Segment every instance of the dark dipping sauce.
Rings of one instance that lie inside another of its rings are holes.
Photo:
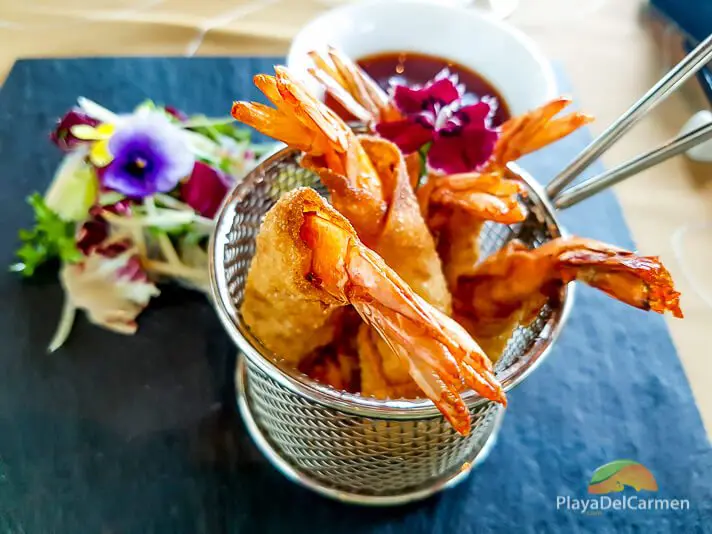
[[[464,85],[467,93],[471,93],[477,97],[490,96],[496,98],[497,108],[492,119],[492,126],[498,126],[510,118],[508,105],[492,84],[479,74],[463,66],[448,60],[434,56],[411,52],[389,52],[365,57],[357,61],[358,65],[362,68],[383,88],[388,90],[391,83],[403,85],[423,84],[434,78],[443,68],[448,67],[452,73],[457,74],[460,83]],[[327,95],[326,103],[340,115],[347,120],[353,120],[331,96]]]

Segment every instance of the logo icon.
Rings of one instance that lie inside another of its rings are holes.
[[[605,464],[594,471],[588,487],[588,493],[597,495],[621,492],[628,486],[638,491],[642,490],[653,491],[657,491],[658,487],[656,479],[650,471],[640,463],[630,460],[622,459]]]

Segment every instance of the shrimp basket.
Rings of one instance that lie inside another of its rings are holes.
[[[236,186],[223,205],[211,244],[211,274],[214,302],[222,322],[239,349],[236,377],[239,409],[251,437],[271,463],[288,478],[321,494],[343,501],[365,504],[396,504],[423,498],[461,480],[487,451],[498,429],[504,409],[470,391],[462,395],[471,412],[471,433],[464,437],[455,432],[430,400],[380,400],[337,390],[312,380],[290,366],[280,364],[279,355],[271,354],[250,332],[239,312],[250,263],[255,251],[255,241],[264,215],[284,192],[300,186],[312,187],[328,198],[317,176],[298,165],[299,151],[284,149],[263,162]],[[517,385],[544,359],[562,326],[571,302],[573,286],[563,287],[557,299],[543,306],[534,322],[515,331],[496,366],[496,374],[506,391]],[[562,234],[553,209],[534,180],[514,165],[509,170],[520,178],[528,190],[522,199],[530,213],[525,223],[511,227],[490,223],[483,228],[480,242],[483,255],[491,254],[515,236],[533,248]]]
[[[347,502],[379,505],[398,504],[423,498],[460,481],[491,447],[502,416],[502,408],[470,391],[462,394],[471,414],[471,433],[465,437],[455,433],[430,400],[379,400],[335,390],[316,382],[280,362],[278,356],[270,353],[250,333],[239,313],[245,282],[262,218],[282,193],[299,186],[310,186],[326,195],[317,176],[299,167],[300,152],[285,148],[262,163],[233,190],[224,203],[211,242],[210,260],[211,284],[218,314],[240,351],[237,370],[238,405],[251,436],[270,462],[288,478],[323,495]],[[712,39],[711,35],[638,100],[543,188],[529,175],[511,162],[505,171],[524,185],[525,191],[519,200],[528,212],[524,222],[509,226],[486,222],[480,236],[480,256],[484,258],[515,238],[533,249],[563,234],[555,214],[643,170],[712,138],[710,124],[678,137],[623,164],[571,186],[572,182],[643,116],[712,59]],[[571,283],[549,298],[529,325],[515,329],[495,366],[495,373],[506,392],[523,381],[547,355],[558,336],[571,308],[574,287]]]

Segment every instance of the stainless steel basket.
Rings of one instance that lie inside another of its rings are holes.
[[[326,196],[317,176],[298,166],[298,152],[286,148],[272,156],[247,176],[228,197],[219,215],[211,246],[211,275],[215,304],[224,325],[241,352],[236,376],[240,409],[249,432],[267,458],[287,477],[325,495],[344,501],[372,504],[394,504],[422,498],[456,482],[468,472],[499,426],[503,409],[470,391],[464,395],[472,416],[471,434],[465,438],[457,434],[429,400],[379,400],[339,391],[313,381],[293,368],[279,363],[279,355],[271,354],[250,332],[239,313],[246,278],[263,216],[284,192],[300,186],[311,186]],[[520,383],[546,355],[561,328],[571,303],[573,286],[562,289],[557,302],[545,305],[532,324],[515,332],[496,366],[496,374],[507,391]],[[481,234],[482,255],[489,255],[515,236],[533,247],[563,234],[552,209],[535,180],[513,165],[510,170],[524,182],[528,190],[523,201],[529,211],[528,222],[511,227],[487,223]]]
[[[472,431],[466,438],[456,434],[429,400],[391,400],[383,401],[332,390],[279,363],[251,334],[238,313],[261,219],[282,193],[300,185],[322,190],[317,177],[298,166],[298,152],[285,149],[261,164],[229,195],[219,216],[211,244],[210,265],[214,301],[222,321],[243,355],[237,368],[238,403],[250,433],[270,461],[288,477],[327,496],[347,501],[370,504],[394,504],[425,497],[464,478],[475,460],[491,444],[502,414],[500,408],[470,392],[463,395],[472,413]],[[608,171],[568,188],[575,178],[672,91],[712,59],[712,36],[708,37],[593,142],[543,189],[527,174],[512,164],[507,171],[521,179],[528,190],[522,200],[530,212],[526,222],[510,227],[494,224],[484,226],[481,237],[482,256],[489,255],[515,236],[533,248],[563,234],[553,208],[564,209],[647,168],[712,137],[712,127],[706,125]],[[556,300],[544,305],[533,324],[515,331],[496,367],[496,374],[506,390],[510,390],[531,373],[549,351],[565,321],[572,302],[572,286],[562,288]]]

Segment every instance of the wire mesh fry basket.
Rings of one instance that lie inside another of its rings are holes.
[[[462,395],[471,413],[471,433],[465,437],[457,435],[430,400],[379,400],[335,390],[312,380],[282,362],[250,334],[239,313],[246,278],[263,216],[284,192],[300,186],[310,186],[326,195],[317,176],[298,166],[299,152],[285,148],[262,163],[234,189],[223,204],[210,245],[210,271],[214,302],[222,322],[241,352],[237,370],[238,405],[251,436],[271,463],[287,477],[328,497],[361,504],[397,504],[423,498],[461,480],[491,444],[502,416],[501,408],[469,391]],[[487,222],[480,235],[481,257],[487,256],[515,237],[533,249],[564,234],[556,218],[555,209],[565,209],[647,168],[712,138],[712,124],[703,126],[612,169],[566,189],[574,179],[654,107],[712,59],[712,35],[689,54],[572,161],[544,190],[533,178],[512,163],[506,171],[524,184],[526,191],[521,200],[528,213],[525,222],[510,227]],[[496,375],[506,392],[524,380],[547,355],[567,318],[573,299],[573,285],[568,285],[543,306],[532,323],[514,331],[495,367]]]
[[[471,412],[471,432],[466,438],[456,433],[430,400],[379,400],[336,390],[312,380],[293,368],[280,363],[278,355],[271,354],[250,332],[239,312],[250,262],[255,252],[255,241],[264,215],[284,192],[302,186],[309,186],[327,196],[317,176],[298,165],[299,152],[285,148],[261,164],[236,187],[226,200],[219,216],[211,246],[211,275],[215,304],[222,322],[241,352],[236,375],[239,407],[249,432],[266,457],[287,477],[322,494],[344,501],[366,504],[395,504],[423,498],[455,483],[466,475],[498,429],[503,409],[470,391],[462,395]],[[496,374],[506,391],[520,383],[546,355],[561,329],[571,303],[573,286],[563,288],[555,301],[543,306],[534,322],[515,331],[496,366]],[[513,165],[509,171],[520,178],[528,190],[523,200],[529,212],[527,222],[512,227],[491,223],[484,226],[480,240],[483,255],[489,255],[515,236],[533,248],[563,234],[553,210],[534,179]]]

